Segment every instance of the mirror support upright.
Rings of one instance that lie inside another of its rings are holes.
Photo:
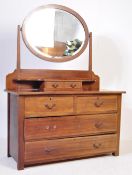
[[[20,70],[21,68],[20,53],[21,53],[20,50],[20,34],[21,28],[19,24],[17,27],[17,65],[16,66],[17,70]]]
[[[90,32],[89,37],[89,62],[88,69],[91,73],[92,69],[92,32]]]

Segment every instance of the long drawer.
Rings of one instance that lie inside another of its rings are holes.
[[[70,159],[85,157],[92,156],[100,154],[109,153],[116,151],[117,143],[117,137],[115,134],[111,134],[111,135],[92,136],[86,137],[80,137],[63,139],[53,140],[47,140],[32,142],[26,142],[25,145],[25,164],[41,163],[45,163],[54,161]]]
[[[25,100],[25,116],[28,117],[34,117],[49,116],[53,116],[68,115],[73,114],[73,97],[67,96],[68,97],[64,96],[59,97],[55,96],[49,96],[51,97],[46,96],[40,97],[42,96],[33,96],[31,97],[26,97]]]
[[[78,114],[84,114],[105,113],[117,112],[117,96],[111,96],[103,95],[105,96],[101,95],[103,96],[99,95],[101,96],[80,96],[80,97],[78,96],[76,100],[77,107],[76,108]]]
[[[96,115],[87,115],[73,116],[53,117],[39,118],[35,118],[25,119],[25,125],[24,132],[25,140],[33,140],[46,138],[50,139],[55,138],[59,138],[68,137],[79,136],[95,134],[108,133],[116,132],[117,128],[117,114],[100,114]]]
[[[64,90],[81,90],[82,86],[82,82],[80,81],[62,81],[64,82],[58,81],[47,81],[46,80],[44,89],[46,92],[46,90],[50,91],[49,90],[53,91]]]

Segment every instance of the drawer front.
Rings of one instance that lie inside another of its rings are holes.
[[[77,106],[77,113],[80,114],[87,114],[102,113],[117,112],[117,96],[111,95],[113,96],[88,96],[84,97],[84,96],[77,97],[77,102],[76,100]]]
[[[60,138],[78,136],[82,136],[95,134],[108,133],[112,133],[116,132],[117,128],[117,115],[115,114],[100,114],[96,115],[92,115],[74,116],[57,117],[39,118],[29,119],[25,119],[25,126],[24,130],[25,140],[34,140],[47,138],[49,139],[56,138]]]
[[[48,140],[32,142],[26,142],[25,145],[25,164],[39,163],[50,162],[60,160],[72,159],[77,158],[86,157],[101,154],[114,152],[116,151],[117,141],[117,136],[113,134],[109,135],[96,136],[82,137],[70,138],[64,139],[52,140]]]
[[[46,89],[51,90],[58,90],[64,88],[64,83],[62,82],[57,81],[59,82],[56,81],[50,81],[48,82],[49,81],[45,82],[45,91]]]
[[[82,87],[82,83],[78,81],[62,81],[64,82],[56,81],[46,81],[45,84],[45,90],[80,90]]]
[[[79,89],[83,88],[82,87],[82,83],[81,82],[77,82],[71,81],[72,82],[68,81],[70,82],[64,82],[64,85],[66,89],[74,90]]]
[[[49,116],[53,116],[68,115],[73,113],[73,97],[68,97],[64,96],[58,97],[39,97],[41,96],[37,97],[33,96],[31,97],[26,97],[25,100],[25,116],[28,117],[38,117]]]

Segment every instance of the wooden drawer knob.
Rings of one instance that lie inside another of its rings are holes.
[[[45,126],[45,129],[48,130],[54,130],[58,127],[56,125],[50,126],[49,125]]]
[[[53,129],[56,129],[58,127],[55,125],[53,125]]]
[[[60,85],[56,83],[52,84],[53,89],[54,88],[56,88]]]
[[[101,143],[96,143],[94,145],[93,143],[93,147],[96,149],[99,149],[101,147]]]
[[[95,127],[98,128],[98,129],[102,127],[103,123],[100,121],[95,123]]]
[[[50,110],[54,108],[56,105],[57,104],[45,104],[45,107]]]
[[[74,84],[71,84],[70,87],[72,88],[74,88],[78,85]]]

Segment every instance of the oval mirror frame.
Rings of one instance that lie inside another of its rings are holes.
[[[67,7],[61,5],[53,4],[49,4],[47,5],[41,6],[37,8],[30,12],[24,20],[22,26],[21,31],[22,33],[22,37],[24,42],[26,46],[30,51],[32,53],[36,56],[44,60],[52,62],[64,62],[72,60],[78,57],[83,53],[86,48],[88,44],[89,38],[89,31],[87,26],[84,20],[78,13],[71,9]],[[53,58],[44,56],[38,52],[36,52],[28,41],[26,37],[26,35],[25,26],[27,21],[33,13],[41,9],[45,9],[47,8],[54,9],[58,9],[68,13],[74,16],[79,21],[83,28],[85,33],[85,39],[81,47],[78,52],[71,56],[67,56],[57,57],[56,55],[55,59],[53,56]]]

